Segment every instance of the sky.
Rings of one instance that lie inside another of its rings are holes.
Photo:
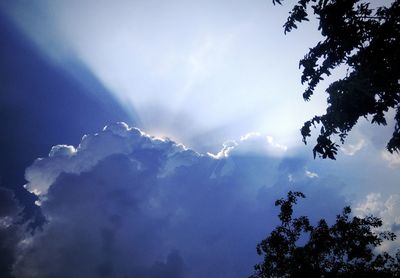
[[[315,22],[306,23],[297,31],[284,36],[282,27],[290,5],[274,6],[268,1],[214,1],[153,0],[147,1],[20,1],[0,2],[0,29],[4,42],[0,46],[0,116],[2,128],[0,170],[0,240],[3,244],[0,265],[1,277],[248,277],[261,259],[254,248],[277,224],[277,208],[272,204],[291,190],[301,190],[308,197],[298,205],[298,213],[309,215],[313,222],[322,217],[332,221],[345,205],[352,205],[354,215],[374,214],[384,219],[384,227],[396,232],[400,224],[399,155],[384,151],[393,126],[377,127],[364,120],[359,122],[342,146],[337,161],[312,159],[312,142],[304,146],[299,130],[303,123],[314,115],[324,113],[326,97],[323,90],[329,81],[341,75],[341,70],[322,83],[310,102],[303,102],[298,61],[320,39]],[[395,250],[398,241],[382,246],[387,250]]]

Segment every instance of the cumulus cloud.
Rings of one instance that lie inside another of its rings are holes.
[[[360,216],[373,215],[382,219],[383,223],[382,230],[390,230],[398,234],[400,230],[400,194],[392,194],[385,199],[380,193],[369,193],[363,201],[357,204],[354,208],[354,212]],[[394,242],[386,242],[382,245],[382,249],[386,251],[395,251],[399,248],[400,240],[399,238]]]
[[[389,152],[385,150],[381,152],[381,155],[384,160],[387,161],[389,167],[392,168],[396,168],[400,166],[400,154],[396,152],[394,153],[389,153]]]
[[[13,270],[15,277],[167,277],[245,277],[252,273],[252,266],[259,261],[254,247],[277,223],[274,200],[285,195],[288,190],[301,190],[309,197],[299,208],[299,212],[314,218],[334,216],[345,203],[336,187],[325,186],[322,179],[310,179],[305,170],[305,161],[277,156],[286,149],[272,140],[257,134],[248,135],[235,142],[226,143],[217,155],[200,154],[168,139],[155,138],[123,123],[118,123],[107,127],[97,134],[84,136],[78,147],[60,145],[52,148],[48,157],[37,159],[26,171],[27,189],[40,197],[42,211],[48,221],[41,232],[26,236],[18,250],[18,260]],[[329,200],[318,202],[322,196],[330,196]],[[288,183],[288,174],[293,179]]]

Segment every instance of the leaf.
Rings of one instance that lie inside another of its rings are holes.
[[[370,4],[371,1],[341,0],[299,0],[291,10],[284,26],[285,34],[297,28],[299,23],[309,20],[309,11],[313,12],[314,18],[319,22],[318,27],[323,38],[313,46],[299,63],[299,67],[302,71],[301,83],[306,85],[303,95],[304,101],[309,101],[314,93],[315,89],[325,77],[330,75],[333,70],[340,68],[347,68],[347,74],[345,78],[334,80],[326,89],[328,104],[325,114],[319,117],[324,120],[319,134],[329,136],[333,134],[339,136],[341,142],[345,143],[346,136],[357,123],[360,117],[372,116],[371,124],[387,125],[386,112],[392,109],[400,111],[400,27],[400,0]],[[387,145],[387,149],[391,152],[400,150],[400,140],[399,135],[400,117],[395,117],[395,126],[393,134]],[[326,153],[313,149],[314,158],[318,152],[323,157],[333,159],[337,153],[335,149],[331,148],[332,153]],[[311,132],[303,126],[301,131],[304,143]],[[312,120],[313,125],[319,122]],[[312,3],[311,9],[307,6]]]
[[[333,152],[329,152],[328,155],[329,158],[333,160],[337,160],[336,159]]]
[[[264,256],[262,262],[254,267],[255,271],[253,277],[370,277],[397,277],[400,270],[400,249],[394,257],[384,252],[380,253],[378,248],[385,240],[390,241],[396,240],[395,234],[389,231],[376,232],[383,224],[380,218],[372,216],[368,216],[364,218],[351,217],[351,208],[347,206],[343,208],[342,214],[337,215],[336,222],[330,226],[325,219],[319,220],[317,226],[311,225],[307,216],[293,217],[293,207],[297,202],[297,198],[304,198],[304,193],[288,191],[286,199],[281,198],[275,202],[281,207],[279,216],[281,223],[268,236],[257,245],[256,250],[259,255]]]

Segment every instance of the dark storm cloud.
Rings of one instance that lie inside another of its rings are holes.
[[[108,127],[97,134],[85,136],[77,149],[71,146],[55,146],[51,151],[49,157],[37,160],[26,172],[27,189],[40,195],[42,211],[49,221],[43,231],[27,238],[25,246],[19,250],[19,259],[13,271],[16,277],[176,277],[245,277],[252,273],[252,266],[260,260],[256,257],[255,246],[276,223],[276,210],[273,206],[274,200],[283,196],[289,190],[303,190],[309,197],[300,207],[300,212],[306,212],[313,220],[319,216],[333,217],[343,204],[343,199],[335,189],[323,186],[317,178],[310,178],[303,170],[283,165],[297,162],[283,162],[277,154],[285,150],[270,139],[251,134],[237,142],[227,143],[218,155],[201,155],[170,140],[156,139],[120,123]],[[322,196],[329,196],[328,200],[318,203]],[[290,174],[293,181],[289,183]]]

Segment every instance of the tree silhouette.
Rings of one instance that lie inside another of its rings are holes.
[[[299,0],[293,8],[284,26],[285,34],[297,28],[297,24],[309,20],[309,12],[312,11],[319,23],[319,29],[324,39],[313,46],[299,63],[302,70],[301,82],[307,84],[303,97],[307,102],[313,94],[317,85],[336,68],[343,66],[348,70],[345,77],[330,84],[326,90],[328,97],[328,106],[324,115],[315,116],[304,124],[301,130],[304,143],[311,134],[311,126],[321,125],[320,133],[313,151],[314,159],[317,154],[323,158],[335,159],[338,145],[333,141],[333,136],[338,136],[342,144],[348,133],[357,122],[360,117],[371,118],[371,123],[381,125],[387,125],[385,113],[392,107],[395,111],[395,125],[392,137],[386,147],[391,153],[400,150],[400,0],[396,0],[389,6],[371,8],[371,4],[365,1],[355,0]],[[283,0],[273,0],[274,4],[282,4]]]
[[[320,220],[316,226],[312,226],[306,216],[293,218],[293,205],[297,203],[297,199],[306,197],[303,193],[290,191],[285,199],[276,200],[275,206],[280,206],[279,218],[281,223],[271,233],[267,238],[257,245],[257,253],[264,256],[263,262],[255,266],[255,273],[252,277],[343,277],[400,277],[400,251],[393,257],[385,252],[377,255],[375,247],[379,246],[385,240],[394,240],[396,236],[391,232],[373,232],[382,225],[382,220],[376,217],[368,216],[364,218],[350,217],[351,211],[350,207],[345,207],[342,213],[336,217],[336,222],[330,227],[324,218]]]

